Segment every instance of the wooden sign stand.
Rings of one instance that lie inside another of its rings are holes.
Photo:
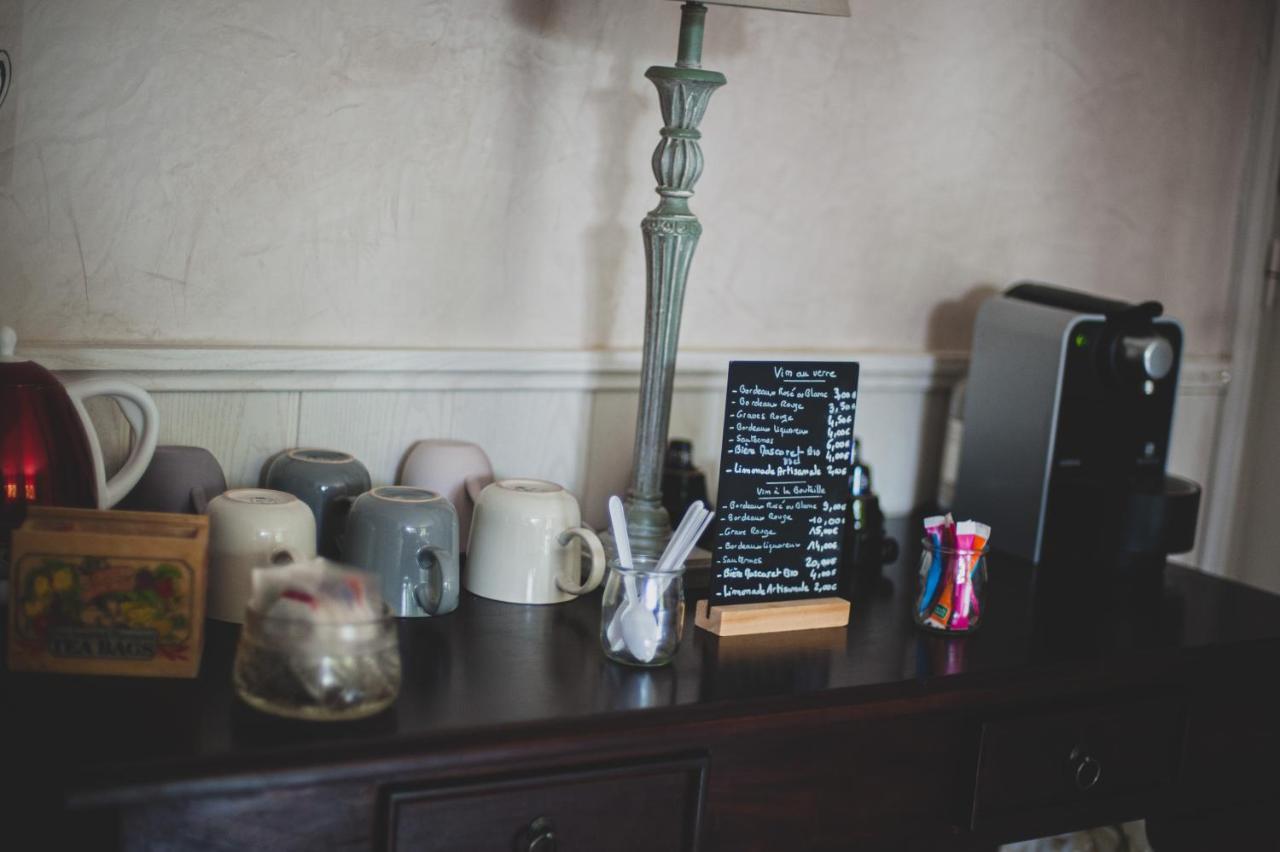
[[[711,606],[708,600],[698,600],[695,616],[695,625],[719,636],[731,636],[846,626],[849,622],[850,602],[842,598],[829,597],[776,602],[752,603]]]

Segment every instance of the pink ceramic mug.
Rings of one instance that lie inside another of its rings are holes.
[[[444,496],[453,506],[458,516],[460,545],[462,552],[466,552],[475,500],[481,490],[494,480],[492,466],[483,449],[476,444],[460,440],[430,439],[416,442],[406,456],[399,479],[399,484],[433,491]]]

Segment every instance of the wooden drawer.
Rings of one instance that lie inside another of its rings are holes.
[[[1171,788],[1176,778],[1183,726],[1183,708],[1174,698],[1163,698],[991,721],[983,725],[972,816],[972,828],[1016,835],[1022,826],[1055,826],[1064,831],[1140,815],[1157,795]]]
[[[709,779],[705,843],[714,849],[735,852],[887,850],[949,850],[968,821],[969,809],[957,791],[971,795],[978,742],[978,724],[943,714],[884,719],[831,719],[829,714],[796,715],[739,736],[726,724],[725,738],[711,745],[714,770]]]
[[[1280,764],[1280,699],[1275,688],[1259,682],[1246,692],[1238,689],[1217,693],[1211,702],[1202,702],[1189,712],[1187,750],[1182,770],[1182,788],[1186,806],[1205,809],[1223,805],[1235,805],[1254,800],[1273,800],[1280,788],[1280,776],[1276,771]]]
[[[405,852],[483,850],[497,852],[621,852],[697,850],[706,780],[706,757],[691,758],[492,779],[455,785],[401,786],[384,791],[382,805],[385,848]]]

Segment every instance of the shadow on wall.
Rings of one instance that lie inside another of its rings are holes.
[[[507,5],[510,17],[526,29],[539,34],[545,33],[549,26],[560,18],[560,0],[508,0]]]
[[[588,192],[581,211],[591,222],[582,252],[595,284],[584,293],[584,339],[589,347],[599,346],[608,339],[620,293],[620,272],[630,238],[637,235],[624,218],[628,179],[633,165],[621,161],[644,104],[629,90],[627,78],[636,62],[633,55],[614,54],[603,86],[592,87],[585,98],[598,118],[594,137],[598,140],[596,162],[583,186]],[[579,22],[608,28],[607,16],[602,16],[595,0],[507,0],[507,11],[513,21],[535,38],[597,44],[604,40],[604,32],[583,33],[573,25]],[[540,76],[531,72],[523,77],[524,96],[534,105],[539,101]],[[527,168],[536,168],[537,163],[527,163]]]
[[[989,283],[978,283],[970,286],[964,294],[956,298],[939,302],[930,313],[927,321],[926,342],[931,352],[944,354],[966,352],[971,347],[974,321],[979,307],[988,299],[998,295],[1002,290]],[[916,455],[919,460],[916,470],[914,493],[917,506],[933,506],[938,487],[950,400],[955,387],[951,384],[930,390],[926,397],[924,415],[927,424],[919,431],[920,441]]]
[[[655,2],[646,14],[646,25],[655,25],[655,37],[645,40],[624,37],[636,22],[631,8],[601,9],[598,0],[507,0],[507,11],[513,21],[536,38],[576,43],[596,51],[599,45],[618,45],[608,58],[608,72],[597,77],[584,98],[597,123],[593,136],[594,163],[584,170],[582,215],[591,223],[582,244],[583,258],[594,284],[584,295],[583,324],[586,349],[606,346],[619,322],[642,327],[643,315],[620,317],[618,311],[628,287],[644,288],[643,280],[623,280],[622,273],[629,255],[642,253],[640,221],[656,201],[652,195],[638,197],[627,192],[635,176],[642,171],[648,180],[647,155],[659,141],[657,130],[661,123],[656,93],[638,94],[636,88],[648,64],[674,64],[678,40],[680,13],[679,5]],[[736,9],[716,18],[716,56],[731,56],[746,50],[746,23]],[[525,97],[536,103],[539,86],[538,74],[530,73],[521,78]],[[642,125],[655,130],[640,156],[632,153],[634,138]]]
[[[977,312],[982,303],[1000,293],[1001,289],[990,283],[983,282],[971,285],[967,292],[957,298],[942,301],[935,305],[927,320],[926,345],[930,352],[966,352],[971,348],[973,327]]]
[[[623,281],[621,275],[627,251],[639,249],[641,236],[639,226],[641,210],[631,210],[631,200],[626,191],[632,171],[638,164],[620,162],[629,149],[627,143],[638,123],[637,118],[643,111],[644,101],[630,92],[627,77],[634,64],[628,57],[614,56],[606,85],[591,90],[587,99],[598,107],[598,134],[601,144],[591,176],[593,202],[589,208],[593,225],[588,228],[583,248],[594,285],[586,293],[583,338],[591,348],[604,347],[611,338],[623,287],[642,287],[642,282]]]

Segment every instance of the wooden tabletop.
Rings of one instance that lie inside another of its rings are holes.
[[[428,751],[440,745],[542,728],[568,730],[629,713],[637,725],[746,709],[765,711],[810,705],[839,693],[842,703],[948,698],[995,685],[1072,677],[1119,676],[1239,643],[1280,640],[1280,598],[1179,566],[1165,568],[1163,592],[1138,606],[1113,606],[1108,614],[1084,618],[1036,600],[1028,565],[993,555],[981,631],[954,641],[924,634],[911,623],[910,607],[916,551],[909,551],[876,586],[854,596],[850,625],[845,628],[723,639],[694,628],[690,601],[684,641],[672,666],[654,670],[633,669],[606,660],[599,646],[599,593],[560,606],[520,606],[464,595],[459,609],[448,616],[400,621],[403,687],[394,707],[376,717],[352,723],[300,723],[266,717],[241,704],[232,692],[231,669],[239,628],[213,622],[197,680],[159,680],[0,673],[0,716],[5,738],[5,772],[13,781],[20,767],[59,795],[107,797],[147,785],[294,768],[345,759]]]

